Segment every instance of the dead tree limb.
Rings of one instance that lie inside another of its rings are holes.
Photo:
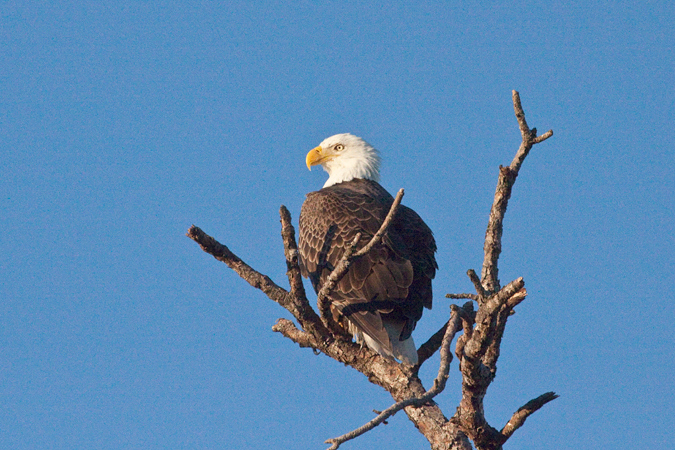
[[[501,431],[501,433],[504,437],[508,438],[519,428],[523,425],[527,417],[528,417],[547,403],[559,397],[553,392],[548,392],[530,401],[516,411],[508,422]]]
[[[236,255],[230,251],[228,247],[220,243],[197,227],[192,224],[186,235],[199,244],[203,251],[210,254],[216,259],[226,264],[253,287],[261,290],[271,299],[287,309],[292,306],[288,291],[282,288],[272,281],[269,277],[258,272],[252,268]]]
[[[484,246],[484,260],[481,275],[482,284],[487,291],[494,292],[499,291],[498,266],[498,260],[502,249],[501,244],[504,217],[512,191],[512,188],[524,160],[534,145],[544,141],[553,135],[553,130],[549,131],[540,136],[536,135],[536,128],[530,129],[527,124],[518,91],[513,91],[512,96],[514,109],[521,133],[522,141],[516,155],[510,165],[506,167],[500,166],[500,172],[494,199],[488,222]]]
[[[386,230],[401,201],[403,190],[399,191],[387,217],[366,246],[357,251],[360,235],[355,239],[350,250],[339,262],[318,294],[317,299],[320,315],[315,312],[307,298],[300,271],[299,255],[290,213],[282,206],[280,212],[287,272],[290,289],[286,290],[249,266],[227,248],[195,226],[189,229],[188,236],[200,245],[203,250],[224,262],[252,286],[260,290],[291,313],[298,325],[287,319],[279,319],[272,329],[304,348],[311,348],[359,371],[373,383],[388,391],[396,403],[363,426],[342,436],[328,440],[333,449],[375,427],[402,409],[415,426],[428,440],[433,450],[471,450],[470,437],[478,450],[499,449],[525,421],[530,415],[558,396],[550,391],[528,402],[516,411],[506,425],[499,431],[486,422],[483,409],[483,401],[488,387],[495,377],[501,342],[508,318],[527,295],[522,277],[502,287],[498,278],[498,260],[500,256],[504,217],[516,178],[525,159],[534,145],[544,141],[552,135],[552,130],[540,136],[527,125],[518,93],[513,91],[514,109],[523,140],[511,164],[500,168],[496,191],[488,222],[484,246],[484,258],[480,278],[472,269],[467,272],[477,294],[448,294],[450,298],[475,300],[479,307],[475,312],[471,300],[461,308],[453,306],[450,320],[418,349],[419,364],[413,367],[397,363],[351,341],[332,319],[328,297],[332,289],[348,271],[350,264],[379,242]],[[451,357],[449,346],[461,327],[463,332],[457,340],[455,349],[462,377],[462,398],[454,416],[449,421],[432,398],[445,388]],[[427,391],[418,376],[419,367],[440,349],[441,364],[432,388]]]
[[[470,299],[476,301],[478,300],[478,296],[475,294],[466,293],[463,293],[459,294],[446,294],[445,297],[451,299]]]

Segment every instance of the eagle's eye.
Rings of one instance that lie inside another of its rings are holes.
[[[338,152],[343,150],[344,149],[344,145],[342,144],[337,144],[334,148],[334,150]]]

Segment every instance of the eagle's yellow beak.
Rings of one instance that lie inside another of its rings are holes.
[[[321,164],[327,160],[331,159],[334,155],[326,154],[320,145],[309,152],[306,157],[306,165],[311,172],[311,167],[315,165]]]

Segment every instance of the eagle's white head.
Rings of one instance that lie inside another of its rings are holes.
[[[368,179],[379,182],[379,174],[380,158],[377,150],[361,138],[347,133],[332,136],[324,140],[320,145],[309,152],[306,157],[307,167],[311,170],[312,166],[320,164],[329,175],[328,181],[323,185],[326,187],[356,178]]]

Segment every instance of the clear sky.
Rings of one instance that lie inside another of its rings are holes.
[[[392,192],[405,187],[404,203],[418,211],[434,231],[439,247],[434,310],[426,312],[414,335],[419,345],[448,318],[447,292],[472,292],[466,269],[480,269],[484,232],[500,164],[509,164],[521,140],[511,105],[511,89],[519,90],[530,125],[556,135],[534,149],[524,165],[507,212],[500,275],[503,283],[523,275],[529,295],[508,323],[497,377],[486,398],[486,417],[499,429],[523,403],[549,390],[561,396],[530,418],[506,448],[675,448],[675,260],[675,137],[675,7],[673,2],[308,2],[39,2],[1,2],[0,16],[0,443],[11,449],[293,449],[324,448],[323,440],[356,428],[392,402],[388,394],[352,370],[290,342],[270,330],[276,319],[290,315],[244,282],[184,236],[194,223],[281,285],[287,286],[278,215],[280,204],[288,206],[296,222],[305,193],[322,187],[327,174],[304,167],[305,153],[331,134],[349,132],[362,136],[383,153],[382,185]],[[427,448],[425,440],[402,413],[345,448]],[[458,366],[453,361],[449,385],[437,402],[452,416],[459,397]],[[421,373],[429,386],[436,371],[437,357]]]

